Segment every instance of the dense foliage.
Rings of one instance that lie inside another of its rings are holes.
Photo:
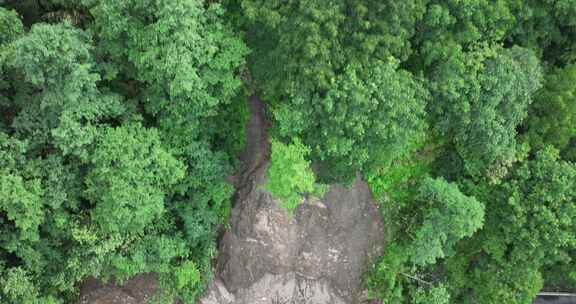
[[[247,42],[252,51],[248,59],[249,67],[261,93],[269,103],[274,120],[274,135],[282,140],[298,136],[311,150],[310,159],[320,164],[320,179],[347,182],[361,171],[380,200],[389,241],[386,252],[367,275],[367,284],[373,296],[387,303],[418,303],[426,300],[441,303],[529,303],[541,287],[568,289],[575,287],[573,228],[570,214],[576,205],[572,192],[575,148],[574,99],[575,22],[568,16],[576,10],[574,1],[484,1],[480,0],[348,1],[289,1],[231,0],[228,7],[241,12],[234,21],[246,31]],[[569,273],[558,276],[554,271]]]
[[[163,291],[154,300],[170,303],[174,296],[193,304],[211,275],[211,263],[215,250],[216,227],[226,218],[233,189],[224,178],[231,173],[234,157],[227,151],[238,151],[242,147],[222,147],[220,141],[235,143],[244,136],[242,128],[230,129],[218,123],[225,120],[242,126],[247,116],[236,114],[244,108],[239,72],[248,48],[222,19],[223,9],[217,4],[207,5],[202,1],[43,1],[25,1],[0,7],[0,70],[0,106],[2,113],[0,128],[0,228],[0,303],[70,303],[77,294],[77,286],[87,276],[123,280],[145,272],[156,272]]]
[[[408,35],[396,22],[395,18],[401,18],[402,23],[414,25],[415,16],[393,16],[393,12],[404,13],[404,5],[382,5],[377,1],[357,5],[350,1],[313,1],[305,5],[300,5],[298,0],[279,3],[273,1],[241,1],[249,24],[248,40],[254,44],[250,65],[255,79],[261,87],[264,98],[270,102],[279,138],[290,138],[298,135],[311,149],[313,158],[322,162],[329,168],[323,177],[329,180],[350,180],[356,176],[355,172],[376,161],[385,162],[402,156],[414,142],[421,138],[426,124],[424,118],[427,95],[421,82],[399,66],[399,60],[391,55],[406,52],[405,42],[395,37],[393,42],[387,39],[397,34]],[[389,21],[373,14],[371,10],[391,13]],[[348,19],[348,10],[353,17]],[[407,2],[406,7],[415,6]]]
[[[295,210],[305,194],[322,195],[325,182],[348,183],[361,174],[378,198],[386,226],[386,251],[365,276],[370,295],[387,303],[530,303],[540,289],[574,290],[576,279],[576,20],[575,0],[310,0],[210,0],[0,0],[0,303],[69,303],[77,296],[79,284],[88,276],[122,281],[144,272],[156,272],[161,288],[155,300],[168,303],[175,297],[194,304],[211,277],[217,230],[226,220],[234,188],[226,181],[238,166],[237,155],[244,149],[244,128],[249,116],[245,95],[256,92],[266,102],[271,125],[271,153],[265,186],[288,210]]]
[[[282,201],[282,206],[292,212],[304,199],[301,195],[308,194],[313,194],[321,197],[326,189],[323,185],[317,184],[315,175],[310,166],[310,162],[304,158],[310,153],[310,149],[303,145],[298,138],[295,138],[292,143],[287,145],[275,140],[272,142],[271,149],[270,163],[267,176],[266,189]]]
[[[409,250],[412,254],[410,260],[417,265],[434,264],[438,258],[443,258],[453,254],[453,248],[460,239],[473,235],[483,224],[484,212],[484,206],[473,197],[467,197],[460,192],[457,186],[449,183],[442,179],[433,179],[427,178],[422,180],[415,201],[425,206],[424,219],[415,234],[415,238]]]

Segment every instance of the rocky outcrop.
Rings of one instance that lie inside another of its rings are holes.
[[[367,185],[359,178],[350,186],[332,185],[323,198],[308,198],[291,214],[280,206],[281,202],[263,188],[269,151],[263,104],[254,96],[249,100],[252,116],[247,128],[247,150],[242,156],[244,171],[237,176],[235,204],[230,219],[230,227],[221,238],[218,257],[216,279],[210,286],[205,297],[201,300],[202,304],[336,304],[358,303],[361,291],[361,277],[371,258],[381,253],[383,241],[383,223]]]
[[[208,294],[200,303],[207,304],[308,303],[312,304],[333,303],[357,303],[361,285],[361,276],[370,259],[381,252],[383,225],[367,185],[359,179],[349,187],[333,185],[323,199],[308,198],[291,214],[281,207],[279,201],[261,187],[264,170],[260,170],[251,187],[240,194],[231,216],[231,226],[221,239],[217,273],[218,280],[212,284]]]

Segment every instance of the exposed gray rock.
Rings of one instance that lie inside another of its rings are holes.
[[[231,216],[231,226],[221,239],[217,271],[217,280],[211,286],[202,304],[230,304],[281,303],[292,304],[355,303],[361,288],[361,277],[370,258],[381,253],[383,241],[383,224],[366,183],[358,179],[349,187],[332,185],[323,199],[307,198],[292,215],[280,206],[280,202],[261,186],[264,182],[265,166],[252,172],[252,182],[239,190],[237,200]]]
[[[324,280],[311,280],[300,278],[293,272],[276,275],[267,273],[262,278],[255,282],[251,288],[240,289],[235,296],[229,293],[220,280],[214,281],[210,287],[210,292],[205,298],[201,300],[201,304],[231,304],[238,303],[271,304],[322,303],[345,304],[343,300],[335,296],[335,292],[331,288],[329,283]]]
[[[308,198],[291,214],[280,206],[280,202],[263,188],[270,149],[266,131],[268,127],[263,104],[255,95],[248,100],[252,115],[247,127],[247,148],[241,157],[244,169],[235,179],[237,192],[230,220],[230,227],[221,238],[217,263],[216,280],[212,282],[200,304],[340,304],[357,303],[361,293],[361,276],[371,258],[381,253],[383,241],[383,225],[380,215],[367,184],[359,178],[349,187],[333,185],[322,199]]]

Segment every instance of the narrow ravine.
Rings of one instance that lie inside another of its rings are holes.
[[[270,127],[270,123],[267,118],[266,113],[266,104],[260,100],[258,96],[254,94],[247,99],[248,107],[250,111],[250,118],[245,129],[246,143],[246,147],[239,157],[241,162],[241,165],[234,179],[234,183],[236,190],[233,200],[235,202],[242,199],[244,195],[251,190],[252,186],[257,183],[253,178],[263,174],[257,174],[258,171],[264,171],[270,155],[270,143],[268,137],[267,131]]]
[[[266,117],[265,104],[261,101],[257,95],[253,95],[248,98],[248,104],[251,115],[248,123],[246,127],[246,147],[244,152],[240,155],[240,159],[243,165],[243,173],[245,174],[249,173],[265,162],[270,150],[270,144],[267,137],[267,129],[271,126]]]

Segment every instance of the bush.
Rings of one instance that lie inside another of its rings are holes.
[[[316,178],[310,167],[310,162],[304,158],[310,153],[310,149],[302,144],[298,138],[294,138],[292,144],[284,144],[276,140],[272,140],[272,149],[271,162],[267,172],[268,178],[265,188],[269,191],[276,197],[282,200],[282,206],[292,212],[303,200],[302,194],[310,193],[318,196],[322,196],[326,190],[326,186],[316,184]]]

